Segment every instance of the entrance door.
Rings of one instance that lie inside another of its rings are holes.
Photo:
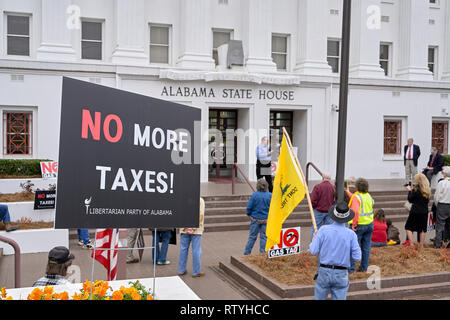
[[[209,149],[211,160],[208,167],[209,177],[210,179],[231,178],[232,174],[232,168],[237,159],[237,140],[234,134],[234,132],[237,128],[237,110],[232,110],[210,109],[209,112],[209,127],[210,131],[209,138]],[[227,130],[231,129],[233,130],[233,135],[234,146],[227,146]],[[232,154],[233,158],[229,159],[230,154]],[[217,133],[221,132],[221,136]]]

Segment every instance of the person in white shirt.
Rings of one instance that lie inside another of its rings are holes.
[[[436,215],[436,236],[434,244],[436,248],[441,248],[442,242],[450,233],[450,166],[445,166],[442,171],[444,178],[438,184],[435,192],[434,199],[435,204],[437,208]]]

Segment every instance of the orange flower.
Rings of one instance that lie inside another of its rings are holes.
[[[44,293],[47,294],[51,294],[49,295],[53,294],[53,287],[51,286],[46,286],[44,289]]]
[[[132,300],[141,300],[141,295],[138,294],[140,293],[134,292],[131,293]]]
[[[152,295],[147,295],[147,300],[154,300]]]
[[[7,300],[12,300],[14,299],[10,296],[5,299]]]
[[[69,299],[68,294],[68,293],[64,291],[65,292],[59,293],[55,293],[54,298],[57,300],[67,300]]]
[[[85,292],[89,292],[90,294],[91,290],[91,282],[89,281],[85,281],[83,284],[83,289]]]
[[[3,287],[1,289],[1,296],[2,298],[6,298],[7,293],[6,295],[6,289],[7,288]]]
[[[123,300],[123,294],[119,291],[114,291],[112,295],[112,300]]]
[[[28,297],[27,299],[30,300],[40,300],[44,293],[41,289],[37,288],[35,288]]]
[[[44,296],[44,300],[52,300],[52,298],[53,298],[51,294],[45,294]]]

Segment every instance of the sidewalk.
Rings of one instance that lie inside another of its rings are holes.
[[[242,256],[248,236],[248,230],[243,231],[223,232],[216,232],[204,233],[202,241],[202,248],[203,254],[202,258],[203,270],[207,274],[202,278],[192,278],[192,260],[189,256],[187,274],[180,277],[201,299],[210,300],[245,300],[249,298],[225,280],[213,269],[218,267],[220,261],[228,262],[231,256]],[[41,277],[45,270],[47,259],[47,253],[21,255],[22,263],[21,275],[22,279],[21,287],[32,286],[35,280]],[[84,250],[79,247],[75,239],[70,239],[70,249],[75,255],[74,265],[80,266],[80,276],[82,282],[91,279],[92,261],[90,257],[90,250]],[[131,279],[138,278],[147,278],[153,276],[153,266],[151,258],[151,251],[147,250],[144,254],[142,262],[134,264],[127,264],[127,278]],[[9,288],[14,288],[14,255],[0,257],[0,285]],[[156,265],[156,277],[177,276],[177,265],[179,250],[179,246],[170,245],[167,258],[172,264],[165,266]],[[310,240],[310,228],[301,228],[301,244],[302,250],[307,250]],[[106,280],[106,271],[103,266],[95,262],[94,280]],[[400,229],[402,242],[405,238],[404,223],[393,223]],[[147,246],[151,245],[153,238],[149,235],[144,237]],[[255,255],[259,249],[259,239],[252,250]],[[426,243],[434,234],[433,232],[426,235]],[[135,250],[135,257],[139,256]],[[156,286],[156,295],[159,290]]]

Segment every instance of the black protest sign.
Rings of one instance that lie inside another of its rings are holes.
[[[39,191],[35,191],[35,193],[34,210],[47,209],[54,209],[55,207],[56,190],[49,190]]]
[[[194,155],[199,154],[200,149],[194,142],[194,127],[201,117],[200,109],[169,102],[73,79],[63,77],[57,198],[55,228],[132,228],[151,227],[156,228],[171,227],[198,227],[200,188],[200,165],[195,163]]]

